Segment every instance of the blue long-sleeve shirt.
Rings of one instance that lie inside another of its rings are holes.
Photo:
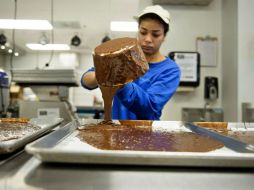
[[[113,119],[144,120],[160,120],[161,112],[164,106],[167,102],[173,95],[175,93],[180,81],[180,71],[179,67],[175,62],[170,59],[166,57],[166,59],[160,62],[153,63],[149,63],[149,70],[142,76],[136,80],[132,82],[125,85],[124,87],[117,91],[113,101],[112,117]],[[92,68],[87,71],[94,71],[94,68]],[[89,89],[82,83],[81,83],[85,88]]]

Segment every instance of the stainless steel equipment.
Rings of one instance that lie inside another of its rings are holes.
[[[223,121],[224,119],[223,109],[219,108],[208,108],[204,107],[206,108],[182,108],[182,121],[192,122],[201,121],[207,121],[214,122]]]
[[[36,131],[33,133],[28,134],[20,138],[8,140],[9,141],[0,141],[0,154],[5,154],[13,152],[19,148],[36,139],[52,129],[62,122],[64,120],[61,118],[57,118],[50,117],[41,119],[37,118],[33,118],[28,122],[36,126],[42,127],[37,131]]]
[[[61,128],[35,143],[32,143],[26,146],[26,151],[43,161],[48,162],[84,163],[95,164],[124,164],[147,165],[182,166],[197,166],[236,167],[254,167],[254,155],[253,151],[247,153],[243,151],[239,152],[232,149],[232,146],[227,146],[214,150],[206,152],[182,152],[150,151],[142,151],[120,150],[102,150],[94,147],[85,142],[80,141],[77,136],[78,132],[76,129],[82,124],[99,123],[102,120],[81,120],[79,123],[74,121]],[[195,130],[190,131],[186,123],[174,121],[153,121],[152,126],[152,130],[159,131],[183,132],[196,133]],[[242,126],[242,123],[228,123],[228,130],[234,130],[253,131],[254,123]],[[225,136],[224,139],[231,139]],[[211,138],[210,134],[206,133]],[[226,141],[218,140],[224,142]]]
[[[245,122],[254,122],[254,108],[253,103],[249,103],[245,102],[247,103],[242,103],[242,121]]]
[[[64,122],[66,123],[71,121],[75,119],[75,116],[72,108],[70,104],[66,101],[19,101],[19,117],[23,117],[32,118],[39,117],[39,118],[51,116],[52,117],[57,117],[64,118]]]
[[[47,86],[45,85],[65,86],[78,86],[75,70],[70,69],[60,70],[53,69],[49,70],[50,69],[44,70],[38,70],[40,69],[34,70],[22,70],[18,69],[20,70],[13,70],[13,81],[22,86],[33,85],[42,85]]]
[[[30,118],[35,117],[42,117],[50,115],[55,117],[59,117],[64,118],[65,122],[69,122],[73,120],[75,116],[74,111],[71,105],[68,100],[69,96],[69,87],[74,87],[78,86],[78,80],[76,76],[76,72],[70,69],[62,70],[50,70],[48,69],[44,70],[40,70],[13,70],[13,81],[20,85],[24,90],[24,101],[19,101],[19,117],[26,117]],[[29,97],[29,93],[33,93],[37,96],[31,100]],[[27,87],[31,88],[33,90],[27,91]],[[25,93],[28,92],[28,94]]]
[[[253,168],[235,168],[195,167],[145,166],[127,165],[110,165],[68,164],[64,163],[52,164],[44,164],[36,158],[29,155],[25,153],[25,152],[11,159],[0,168],[0,188],[6,190],[13,190],[17,189],[22,190],[62,189],[84,190],[82,189],[96,189],[125,190],[129,189],[150,190],[158,189],[163,190],[171,189],[194,190],[212,190],[216,189],[231,190],[237,190],[241,189],[248,190],[253,190],[254,184],[254,175]]]
[[[9,106],[9,80],[8,76],[6,72],[0,69],[0,117],[4,117],[6,115],[8,104]]]

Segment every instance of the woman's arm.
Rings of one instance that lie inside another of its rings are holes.
[[[153,83],[149,88],[145,89],[141,88],[141,87],[134,83],[129,83],[122,89],[118,91],[117,95],[120,100],[130,111],[134,113],[141,119],[153,118],[157,118],[157,115],[160,115],[162,109],[168,100],[172,97],[176,90],[179,84],[180,77],[180,73],[177,67],[176,69],[169,71],[171,72],[161,73],[159,78],[155,81]]]

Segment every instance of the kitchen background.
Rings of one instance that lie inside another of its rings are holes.
[[[208,36],[217,39],[216,54],[216,65],[212,67],[201,66],[200,79],[200,86],[192,88],[181,88],[167,104],[164,109],[161,120],[182,120],[182,108],[203,108],[207,101],[204,97],[204,80],[206,76],[218,77],[219,89],[219,95],[217,99],[209,102],[209,107],[223,109],[225,121],[242,121],[242,112],[241,107],[243,102],[254,102],[254,94],[253,85],[254,77],[253,73],[254,69],[254,1],[250,0],[227,0],[191,1],[135,0],[95,0],[91,1],[77,0],[54,0],[52,9],[52,0],[17,0],[17,19],[40,19],[53,20],[55,24],[53,30],[55,43],[64,43],[69,44],[73,36],[77,35],[82,40],[79,46],[71,46],[71,51],[55,51],[51,60],[49,67],[44,67],[51,57],[51,52],[39,51],[32,51],[25,46],[26,43],[37,43],[43,35],[52,41],[52,31],[19,30],[15,30],[15,44],[20,52],[18,56],[13,56],[13,68],[18,69],[76,69],[78,81],[85,71],[93,65],[92,51],[99,44],[106,35],[111,38],[124,37],[126,36],[133,37],[137,36],[135,32],[116,32],[110,31],[110,21],[134,21],[133,16],[137,15],[143,8],[154,3],[161,3],[164,8],[170,11],[172,19],[170,30],[164,43],[161,49],[162,53],[167,56],[169,52],[176,51],[197,51],[197,37],[205,38]],[[101,95],[99,90],[91,91],[86,90],[81,87],[72,87],[70,90],[70,102],[75,106],[93,106],[95,96],[98,101],[102,101]],[[6,19],[14,18],[14,0],[0,0],[0,19]],[[0,67],[9,72],[10,68],[10,56],[5,50],[1,50],[0,57]],[[3,33],[9,42],[13,43],[12,30],[0,29],[0,34]],[[207,2],[207,5],[187,5],[186,2],[193,3]]]

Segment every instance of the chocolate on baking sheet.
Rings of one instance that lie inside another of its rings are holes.
[[[224,144],[210,137],[189,132],[181,131],[177,132],[173,131],[157,130],[152,130],[152,121],[139,121],[135,124],[136,121],[127,121],[127,120],[123,122],[119,121],[122,124],[103,124],[103,123],[87,125],[83,127],[79,128],[79,132],[77,136],[80,140],[93,146],[99,149],[106,150],[123,150],[146,151],[157,151],[180,152],[207,152],[221,148],[225,145]]]
[[[41,129],[41,127],[33,125],[34,124],[29,123],[29,119],[25,118],[0,118],[0,142],[6,141],[14,139],[18,139],[31,134]]]
[[[28,123],[30,119],[26,118],[0,118],[0,123]]]

